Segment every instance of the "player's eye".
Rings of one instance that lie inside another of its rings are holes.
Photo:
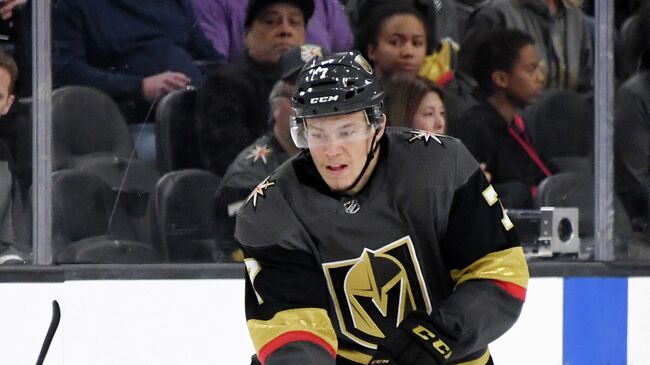
[[[316,140],[323,140],[325,139],[325,135],[324,133],[316,132],[311,132],[308,134],[309,138]]]
[[[344,130],[339,133],[339,136],[343,138],[346,138],[354,136],[356,132],[353,130]]]

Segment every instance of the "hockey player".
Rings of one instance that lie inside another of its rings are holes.
[[[497,195],[470,154],[457,139],[417,130],[384,128],[386,121],[382,109],[383,89],[369,63],[356,51],[311,60],[302,70],[292,100],[295,115],[292,124],[292,140],[305,151],[285,163],[253,190],[237,217],[236,235],[246,257],[246,321],[259,359],[264,365],[289,364],[377,364],[400,365],[457,364],[493,364],[487,345],[508,330],[518,317],[525,298],[528,275],[527,266],[511,222],[503,210]]]

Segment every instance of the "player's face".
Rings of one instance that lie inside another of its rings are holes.
[[[370,126],[363,111],[359,111],[350,114],[308,119],[306,123],[306,135],[311,155],[315,165],[322,178],[333,191],[344,192],[351,186],[362,171],[367,156],[370,149],[375,129]],[[383,131],[383,127],[377,135],[376,139],[380,138]]]
[[[507,83],[506,92],[516,103],[525,104],[529,104],[535,101],[539,96],[543,89],[545,76],[540,64],[540,59],[537,49],[534,45],[527,45],[520,50],[518,59],[507,76]]]
[[[278,62],[281,55],[288,49],[304,44],[305,40],[305,23],[303,14],[299,8],[289,3],[284,3],[280,2],[268,6],[259,14],[245,34],[244,39],[250,57],[260,63],[274,63]]]
[[[14,95],[10,94],[11,76],[7,70],[0,68],[0,115],[4,115],[7,114],[14,100]]]
[[[372,61],[379,75],[385,75],[397,72],[405,72],[415,74],[419,71],[423,64],[426,54],[426,49],[427,39],[424,25],[416,16],[408,14],[403,14],[390,17],[384,23],[380,31],[375,45],[368,45],[368,56]]]
[[[446,131],[445,107],[440,97],[437,93],[430,91],[424,97],[421,101],[419,106],[414,116],[413,124],[413,128],[429,131],[439,134],[444,134]]]

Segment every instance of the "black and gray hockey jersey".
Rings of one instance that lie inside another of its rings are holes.
[[[273,132],[269,132],[258,139],[240,153],[226,171],[215,193],[214,200],[218,233],[217,240],[218,252],[222,261],[240,261],[237,253],[238,249],[234,236],[235,218],[236,212],[246,200],[246,198],[257,185],[289,158],[287,154],[274,136]]]
[[[236,235],[247,258],[246,303],[247,325],[259,358],[265,364],[368,364],[379,346],[410,318],[426,318],[427,326],[433,326],[451,342],[436,349],[449,364],[486,364],[491,361],[487,345],[501,335],[516,321],[524,301],[528,277],[527,265],[510,221],[504,211],[493,188],[489,185],[472,156],[458,140],[424,131],[389,128],[381,141],[380,157],[370,180],[356,196],[340,196],[329,190],[306,153],[288,161],[255,188],[238,214]],[[425,326],[411,329],[424,340],[428,340]]]

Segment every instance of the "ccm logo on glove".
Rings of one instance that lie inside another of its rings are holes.
[[[431,341],[433,348],[439,352],[445,359],[450,359],[448,358],[452,355],[452,351],[448,345],[434,333],[420,324],[412,330],[414,334],[426,341]]]

